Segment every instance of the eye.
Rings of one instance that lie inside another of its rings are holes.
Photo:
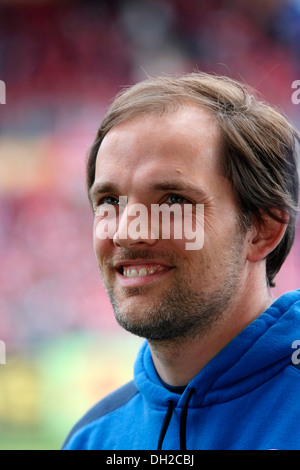
[[[184,197],[178,194],[170,194],[165,202],[171,204],[179,204],[188,203],[191,201],[189,201]]]
[[[99,197],[99,200],[95,200],[95,201],[93,204],[93,208],[94,214],[97,214],[98,213],[101,208],[101,210],[103,209],[105,205],[118,206],[119,202],[118,198],[117,198],[113,196],[106,196],[104,197]]]
[[[102,198],[101,198],[98,203],[98,207],[100,205],[106,204],[111,205],[117,205],[119,204],[119,200],[115,197],[111,196],[106,196]]]

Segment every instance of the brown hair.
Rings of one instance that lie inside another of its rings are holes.
[[[282,210],[289,217],[285,234],[278,246],[266,258],[266,272],[269,285],[274,286],[274,278],[287,256],[294,241],[299,189],[299,182],[297,168],[297,145],[300,141],[300,137],[296,130],[279,112],[257,97],[255,93],[243,84],[227,77],[201,73],[192,73],[178,77],[160,77],[146,80],[122,91],[116,98],[104,117],[88,156],[87,167],[87,185],[89,190],[94,182],[97,154],[103,138],[112,127],[133,117],[143,114],[169,112],[180,106],[194,104],[207,108],[215,116],[222,134],[224,147],[223,158],[223,172],[231,183],[241,215],[241,219],[248,227],[256,217],[260,221],[263,212],[281,222],[286,222],[286,219],[281,219],[277,209]]]

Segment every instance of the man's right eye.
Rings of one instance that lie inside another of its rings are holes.
[[[98,207],[100,205],[106,204],[111,205],[117,205],[119,204],[119,200],[116,198],[112,196],[108,196],[101,198],[98,203]]]

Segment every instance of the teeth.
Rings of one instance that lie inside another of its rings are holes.
[[[134,277],[138,276],[138,271],[135,269],[131,269],[130,272],[130,277]]]
[[[138,270],[140,271],[139,272],[138,275],[141,276],[146,276],[148,273],[146,268],[142,268]]]
[[[164,267],[160,266],[154,267],[153,266],[148,268],[146,267],[139,268],[127,267],[124,266],[123,271],[123,275],[126,277],[139,277],[146,276],[150,274],[154,274],[155,272],[159,272],[164,270]]]

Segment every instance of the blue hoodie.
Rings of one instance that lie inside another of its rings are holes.
[[[297,364],[300,360],[300,309],[300,289],[283,295],[236,337],[203,368],[181,392],[164,385],[156,373],[148,343],[144,343],[138,355],[134,370],[134,381],[130,382],[95,405],[74,427],[65,441],[63,449],[75,450],[201,450],[248,449],[252,450],[279,449],[300,449],[300,370]]]

